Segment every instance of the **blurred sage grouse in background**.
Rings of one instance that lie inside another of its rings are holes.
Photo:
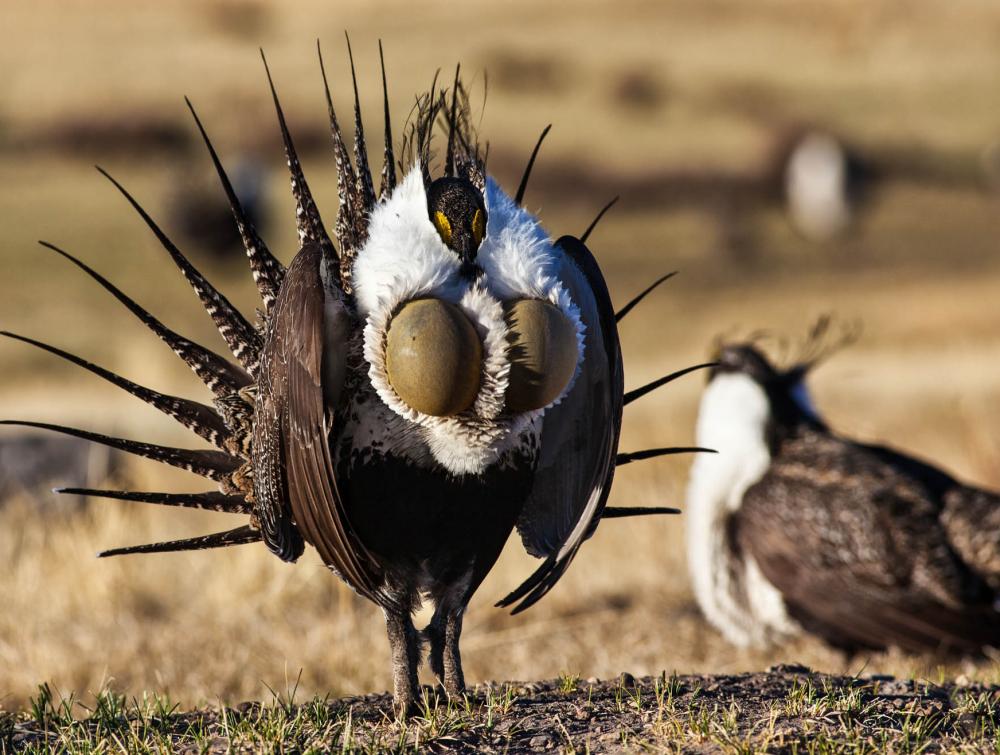
[[[762,646],[805,630],[848,652],[894,646],[909,652],[981,653],[986,647],[1000,647],[1000,614],[996,613],[1000,578],[1000,496],[962,484],[938,468],[885,447],[853,442],[830,431],[811,403],[803,381],[820,354],[786,370],[776,369],[753,343],[733,343],[722,348],[701,401],[697,426],[698,443],[711,445],[719,454],[697,458],[693,466],[688,490],[686,519],[689,563],[697,599],[707,618],[734,644]]]
[[[410,617],[424,596],[436,609],[428,628],[429,664],[450,695],[464,690],[459,648],[463,611],[516,526],[529,553],[545,560],[533,575],[497,604],[523,610],[548,593],[604,516],[671,510],[605,508],[616,464],[684,449],[659,449],[617,456],[623,405],[689,369],[625,394],[616,322],[648,289],[616,314],[598,266],[582,239],[565,236],[554,242],[521,204],[534,153],[514,199],[486,173],[483,154],[468,121],[468,98],[456,72],[454,87],[421,95],[403,138],[399,182],[385,94],[385,153],[378,195],[373,186],[355,83],[353,161],[326,89],[338,175],[339,207],[331,240],[307,185],[276,95],[273,99],[291,173],[300,248],[287,270],[271,253],[247,219],[201,123],[195,118],[229,199],[262,301],[261,322],[254,326],[203,278],[130,195],[115,181],[194,288],[236,359],[236,364],[173,332],[89,266],[51,245],[111,293],[173,349],[214,392],[214,407],[158,393],[49,346],[31,342],[81,365],[161,409],[215,446],[215,450],[178,450],[64,427],[20,422],[76,435],[193,471],[219,483],[221,491],[189,494],[85,490],[92,495],[250,515],[248,524],[195,539],[108,550],[102,556],[220,547],[261,541],[279,558],[295,562],[308,542],[346,583],[384,610],[393,657],[395,703],[404,711],[415,702],[420,640]],[[432,177],[432,132],[446,136],[440,176]]]

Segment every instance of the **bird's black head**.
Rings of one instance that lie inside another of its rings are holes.
[[[428,209],[430,218],[445,244],[462,259],[463,268],[470,269],[475,266],[475,259],[486,232],[487,212],[482,194],[469,180],[453,177],[441,177],[432,182],[428,191]]]
[[[800,363],[786,370],[777,369],[754,343],[736,343],[721,346],[715,360],[717,364],[710,372],[709,381],[723,374],[741,374],[747,376],[761,387],[767,395],[771,410],[772,422],[780,426],[791,426],[803,422],[820,426],[822,422],[809,402],[804,383],[811,363]]]
[[[765,387],[779,379],[779,373],[761,351],[753,343],[738,343],[722,345],[715,358],[716,365],[710,370],[709,380],[720,374],[735,373],[745,374],[759,384]]]

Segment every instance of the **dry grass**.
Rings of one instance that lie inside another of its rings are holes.
[[[15,72],[0,110],[2,135],[21,138],[66,116],[153,112],[181,118],[180,94],[191,94],[227,152],[275,135],[254,48],[265,45],[294,123],[320,123],[324,116],[312,46],[316,34],[336,50],[344,26],[352,30],[369,114],[376,112],[372,48],[378,35],[386,44],[397,116],[434,69],[461,59],[470,68],[540,60],[552,69],[541,91],[499,81],[490,94],[484,128],[498,152],[524,154],[543,123],[557,123],[542,159],[583,153],[592,164],[623,170],[679,164],[740,166],[754,161],[774,123],[797,118],[833,123],[867,143],[915,142],[971,160],[1000,130],[994,97],[1000,83],[1000,14],[993,3],[795,2],[791,0],[602,4],[428,5],[347,3],[284,14],[269,2],[246,6],[217,1],[166,5],[39,3],[7,6],[0,69]],[[865,337],[815,375],[817,401],[837,428],[867,438],[880,438],[935,459],[971,481],[1000,487],[1000,330],[997,326],[1000,221],[995,198],[972,191],[907,185],[887,190],[859,236],[829,248],[804,245],[774,213],[752,219],[761,257],[740,268],[717,254],[715,225],[703,213],[620,213],[606,218],[593,244],[620,302],[666,268],[684,273],[623,322],[628,381],[632,386],[703,358],[716,333],[764,328],[797,337],[813,317],[828,310],[865,323]],[[0,602],[0,695],[5,708],[21,707],[43,679],[84,696],[108,686],[131,695],[155,689],[184,704],[266,698],[301,677],[300,694],[353,694],[387,687],[388,661],[382,620],[374,608],[354,598],[309,554],[295,567],[282,564],[255,545],[221,552],[97,561],[92,554],[102,547],[223,528],[222,516],[158,511],[99,501],[84,513],[39,519],[29,501],[0,510]],[[880,671],[938,679],[962,673],[992,681],[994,666],[937,668],[932,661],[887,655],[846,662],[809,639],[765,653],[732,650],[700,619],[687,585],[681,519],[605,524],[554,592],[524,616],[512,618],[490,606],[535,566],[514,541],[470,608],[463,652],[469,680],[550,678],[565,672],[586,676],[749,670],[792,659],[828,671]],[[67,244],[178,329],[217,345],[189,292],[140,225],[81,158],[8,150],[0,151],[0,325],[62,345],[162,389],[198,396],[194,383],[172,355],[66,264],[32,246],[38,236]],[[0,416],[65,420],[159,442],[193,443],[152,410],[19,344],[3,343]],[[627,410],[623,449],[690,442],[700,380],[693,376]],[[667,459],[623,468],[611,502],[622,504],[682,503],[685,461]],[[155,155],[110,165],[156,211],[178,167]],[[533,198],[553,233],[583,229],[591,212],[548,195]],[[658,103],[637,110],[622,106],[615,92],[637,70],[650,71],[662,94]],[[294,242],[284,178],[275,172],[273,191],[280,220],[270,240],[286,259]],[[239,267],[207,266],[240,304],[252,308],[252,288]],[[333,208],[332,161],[313,158],[306,165],[322,206]],[[140,485],[191,485],[190,480],[144,466],[134,471]],[[347,102],[342,60],[330,53],[339,68],[334,95]],[[199,152],[181,171],[205,168]],[[515,171],[501,163],[503,180],[516,181]]]

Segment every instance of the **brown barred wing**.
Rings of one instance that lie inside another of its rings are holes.
[[[967,570],[950,547],[937,518],[937,502],[928,496],[921,481],[910,478],[866,448],[825,434],[813,433],[780,450],[767,474],[745,492],[742,505],[730,524],[735,542],[743,557],[754,561],[765,578],[781,593],[790,616],[807,630],[846,650],[898,647],[908,652],[949,651],[975,654],[1000,642],[1000,618],[984,595],[981,583]]]
[[[1000,494],[964,485],[957,485],[944,495],[945,504],[941,519],[952,545],[966,564],[989,584],[993,590],[1000,590]]]
[[[343,383],[343,372],[351,323],[334,280],[336,259],[327,262],[319,244],[309,244],[300,251],[288,269],[277,300],[263,352],[261,380],[258,392],[254,433],[253,460],[257,511],[265,541],[279,557],[293,559],[302,553],[302,539],[314,546],[325,563],[342,577],[358,593],[380,604],[377,593],[381,578],[375,562],[351,530],[337,486],[329,439],[335,423],[334,409]],[[322,269],[329,264],[330,277]]]

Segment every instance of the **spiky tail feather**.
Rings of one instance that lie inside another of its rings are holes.
[[[86,488],[57,488],[52,491],[58,494],[73,495],[150,503],[161,505],[209,510],[222,513],[243,514],[252,514],[252,506],[240,495],[229,495],[214,490],[202,493],[184,493],[180,494],[138,491],[122,491]]]
[[[680,509],[669,507],[617,507],[607,506],[601,513],[601,519],[620,518],[626,518],[638,516],[657,515],[677,515],[682,513]]]
[[[664,447],[660,448],[647,449],[635,452],[619,453],[616,457],[616,467],[623,466],[633,462],[668,455],[672,455],[692,453],[718,453],[713,449],[701,447]]]
[[[210,450],[184,449],[163,446],[110,436],[57,424],[14,420],[0,420],[0,425],[29,427],[52,431],[91,441],[186,470],[224,484],[229,482],[233,473],[241,466],[241,460],[225,452]]]
[[[96,554],[101,558],[120,555],[158,553],[210,549],[258,542],[262,539],[260,532],[248,524],[234,529],[218,533],[179,540],[110,549]]]
[[[641,387],[625,393],[623,398],[623,402],[626,406],[656,389],[686,375],[699,370],[712,368],[719,364],[716,362],[711,362],[696,365],[676,371],[649,383]]]
[[[615,316],[616,322],[620,322],[631,310],[660,285],[676,275],[678,271],[673,271],[662,276],[637,295],[618,311]],[[594,221],[595,224],[600,219],[601,215]],[[608,208],[606,207],[601,214]],[[593,225],[588,231],[592,230]]]
[[[248,258],[253,276],[263,303],[265,315],[269,313],[278,293],[285,270],[284,266],[273,256],[244,211],[242,206],[215,150],[190,100],[185,97],[185,101],[205,144],[229,203]]]
[[[286,156],[286,161],[290,174],[291,187],[296,206],[296,222],[300,246],[310,243],[318,244],[326,255],[337,256],[305,178],[274,84],[265,55],[261,49],[261,54],[277,117]]]

